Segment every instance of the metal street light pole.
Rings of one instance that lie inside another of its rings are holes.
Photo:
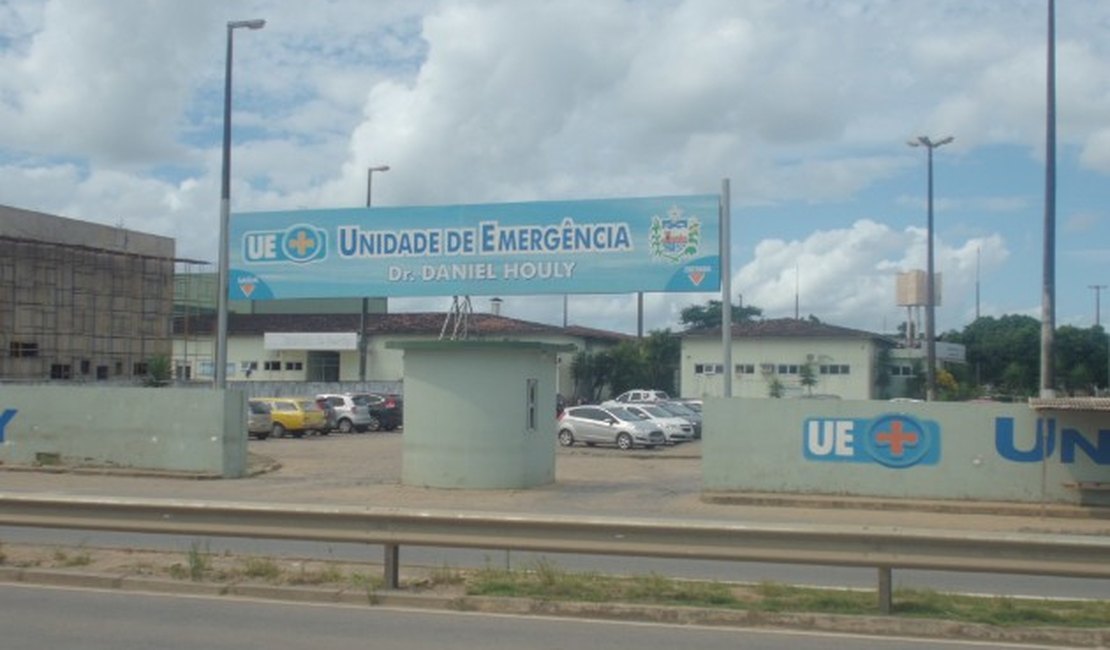
[[[1100,326],[1100,314],[1101,310],[1100,305],[1100,295],[1102,290],[1107,288],[1107,285],[1103,284],[1101,285],[1089,285],[1089,288],[1095,291],[1095,327]]]
[[[367,369],[366,356],[367,352],[366,329],[366,323],[368,312],[368,297],[363,297],[361,303],[358,349],[359,351],[359,380],[365,383]],[[372,180],[374,172],[385,172],[391,170],[388,165],[381,165],[368,168],[367,181],[366,207],[371,207],[372,203]]]
[[[936,297],[935,293],[934,258],[933,150],[955,140],[951,135],[935,142],[926,136],[920,136],[915,140],[908,141],[910,147],[924,146],[927,150],[927,240],[926,305],[926,400],[936,401],[936,381],[935,314]]]
[[[222,169],[219,242],[217,292],[217,327],[215,381],[216,389],[226,389],[229,259],[229,231],[231,116],[232,65],[233,53],[233,33],[235,29],[242,28],[256,30],[265,27],[265,19],[227,22],[227,33],[222,160]]]

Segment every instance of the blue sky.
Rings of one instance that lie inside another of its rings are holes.
[[[187,3],[128,0],[0,0],[0,203],[175,237],[180,257],[216,260],[225,25],[228,20],[266,18],[265,30],[236,32],[232,211],[354,207],[364,204],[366,167],[388,163],[392,170],[374,176],[374,204],[405,206],[715,193],[729,177],[733,202],[733,291],[774,318],[813,314],[826,322],[876,331],[893,330],[905,315],[893,295],[896,273],[925,267],[925,151],[904,144],[918,135],[956,138],[935,154],[936,264],[944,282],[937,330],[960,329],[975,317],[978,281],[981,315],[1040,314],[1044,202],[1046,0],[752,0],[362,1],[202,0]],[[1057,4],[1058,161],[1056,246],[1057,323],[1088,327],[1095,321],[1095,285],[1110,284],[1110,2],[1067,0]],[[628,332],[636,330],[634,296],[571,296],[568,322]],[[677,327],[681,308],[716,297],[708,294],[645,296],[645,328]],[[506,297],[503,314],[561,324],[562,297]],[[392,300],[394,310],[448,308],[447,298]]]

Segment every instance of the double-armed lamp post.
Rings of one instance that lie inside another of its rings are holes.
[[[935,312],[936,298],[935,294],[934,257],[933,157],[933,150],[952,142],[954,138],[950,136],[934,141],[926,136],[920,136],[915,140],[908,141],[909,146],[914,147],[924,146],[927,150],[927,258],[926,281],[926,325],[925,329],[926,363],[926,400],[936,401],[936,359],[935,336]]]

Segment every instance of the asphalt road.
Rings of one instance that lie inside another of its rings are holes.
[[[354,606],[283,603],[224,598],[217,599],[35,587],[11,585],[0,591],[0,625],[5,650],[32,650],[74,648],[85,650],[195,650],[200,647],[274,650],[384,648],[399,650],[573,650],[600,648],[636,650],[670,650],[683,647],[710,650],[816,650],[837,646],[868,650],[918,650],[985,646],[981,643],[868,637],[820,633],[556,619],[521,616],[415,611]],[[992,648],[1031,647],[991,643]]]
[[[700,498],[700,443],[634,453],[602,448],[558,449],[556,484],[528,490],[440,490],[400,485],[403,434],[340,435],[250,442],[256,467],[271,461],[281,468],[249,478],[234,480],[193,480],[165,477],[9,471],[0,472],[0,491],[256,502],[361,505],[421,509],[690,518],[751,523],[810,523],[1110,535],[1110,521],[1098,519],[1068,519],[1046,516],[1023,517],[906,510],[885,511],[844,508],[767,507],[703,503]],[[650,573],[695,578],[721,578],[744,582],[773,581],[794,584],[875,588],[875,571],[867,569],[629,558],[560,556],[556,561],[562,568],[619,574]],[[977,593],[1110,599],[1110,581],[909,571],[895,571],[895,585]],[[193,539],[125,536],[105,533],[0,529],[0,541],[187,549]],[[315,545],[280,542],[210,540],[210,549],[267,554],[381,560],[380,550],[353,545]],[[534,557],[506,552],[403,548],[402,565],[478,567],[488,563],[524,566]]]

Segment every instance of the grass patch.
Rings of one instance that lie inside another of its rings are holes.
[[[249,557],[246,560],[243,570],[243,575],[249,578],[260,579],[266,580],[270,582],[277,582],[280,578],[282,573],[281,569],[273,560],[266,558]]]
[[[92,556],[86,551],[81,551],[73,555],[70,555],[61,549],[55,549],[53,555],[53,559],[56,566],[67,567],[78,567],[87,566],[92,563]]]
[[[198,540],[191,543],[189,551],[187,553],[187,574],[188,578],[194,581],[200,581],[204,578],[206,573],[211,569],[212,563],[211,555],[208,544],[205,544],[203,550]]]
[[[468,575],[465,592],[470,595],[592,602],[611,602],[735,609],[783,613],[816,613],[871,616],[879,614],[876,591],[866,590],[823,589],[799,587],[768,582],[749,586],[707,581],[678,580],[656,575],[627,578],[565,572],[549,562],[542,562],[518,571],[488,567]],[[1110,627],[1110,601],[1027,599],[950,595],[927,590],[897,589],[894,595],[894,615],[958,621],[1003,626]]]

